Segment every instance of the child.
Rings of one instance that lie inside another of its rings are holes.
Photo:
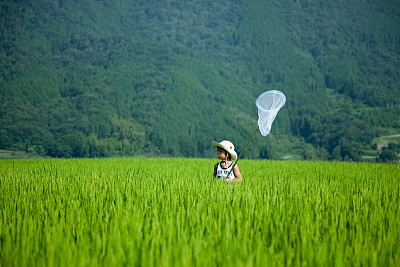
[[[234,149],[234,145],[229,141],[225,140],[219,143],[213,141],[213,145],[218,149],[218,157],[221,161],[214,166],[214,178],[223,179],[228,182],[235,182],[233,181],[241,182],[242,178],[241,174],[237,165],[235,164],[233,171],[230,173],[229,177],[226,177],[231,169],[234,163],[232,160],[237,160],[237,155]]]

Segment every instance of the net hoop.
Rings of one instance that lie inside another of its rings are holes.
[[[259,118],[258,121],[258,125],[261,133],[264,137],[270,133],[272,124],[279,110],[283,107],[286,102],[286,97],[282,92],[275,90],[271,90],[263,93],[258,97],[256,101],[256,105],[258,109],[258,114]]]

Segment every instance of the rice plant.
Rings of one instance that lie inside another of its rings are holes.
[[[206,159],[117,158],[113,159],[82,159],[0,160],[0,266],[230,266],[349,266],[354,265],[383,266],[400,266],[400,203],[400,165],[333,162],[268,161],[242,160],[239,166],[245,181],[235,186],[212,180],[214,160]]]

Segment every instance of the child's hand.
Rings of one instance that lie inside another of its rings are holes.
[[[227,183],[234,183],[235,182],[240,183],[241,181],[242,180],[238,178],[230,179],[224,178],[224,181]]]

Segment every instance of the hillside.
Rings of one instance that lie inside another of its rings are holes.
[[[327,1],[229,0],[211,1],[152,1],[38,0],[19,3],[1,1],[0,94],[0,149],[24,151],[35,154],[54,157],[157,156],[216,157],[211,140],[231,139],[239,153],[257,125],[256,97],[265,90],[276,89],[286,93],[287,103],[279,113],[268,137],[256,136],[244,156],[248,158],[271,158],[361,160],[364,154],[377,155],[378,151],[372,147],[374,138],[400,131],[400,2],[383,0]]]

